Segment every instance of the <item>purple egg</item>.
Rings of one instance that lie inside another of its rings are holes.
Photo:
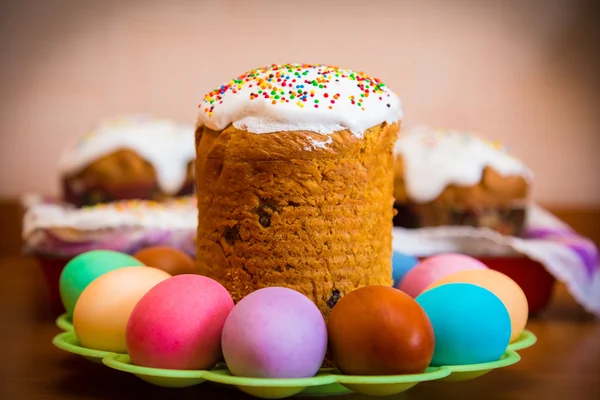
[[[312,377],[317,373],[323,362],[327,347],[327,328],[322,314],[313,302],[306,296],[291,289],[280,287],[270,287],[258,290],[246,296],[233,308],[224,325],[222,336],[222,348],[225,361],[232,374],[237,376],[271,378],[291,378]]]

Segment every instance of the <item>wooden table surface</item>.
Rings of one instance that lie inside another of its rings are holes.
[[[3,322],[0,331],[1,360],[0,367],[0,399],[58,399],[62,400],[81,399],[203,399],[218,398],[251,399],[251,397],[236,391],[220,388],[206,383],[192,388],[182,389],[167,389],[154,387],[129,374],[118,372],[59,350],[51,344],[52,337],[59,333],[46,303],[44,282],[34,260],[24,257],[0,258],[0,314]],[[543,399],[600,400],[600,322],[581,310],[562,287],[558,287],[551,305],[543,314],[531,319],[528,328],[538,336],[538,342],[534,347],[521,351],[522,360],[517,364],[491,373],[476,380],[458,383],[429,382],[420,384],[406,392],[393,397],[399,399]],[[366,399],[366,396],[348,395],[342,399]]]

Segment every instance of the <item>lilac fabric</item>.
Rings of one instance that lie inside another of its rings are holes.
[[[27,254],[45,255],[55,257],[70,258],[87,251],[98,250],[112,250],[132,254],[146,247],[162,245],[177,248],[182,251],[195,258],[195,231],[180,231],[158,230],[140,232],[123,230],[105,234],[105,237],[90,241],[65,241],[54,235],[49,231],[44,232],[43,240],[41,240],[31,247],[27,245],[24,250]]]
[[[584,265],[588,275],[591,279],[595,271],[599,266],[600,259],[598,249],[592,241],[578,234],[571,229],[559,228],[529,228],[525,234],[526,238],[535,239],[551,240],[564,245],[576,253]]]

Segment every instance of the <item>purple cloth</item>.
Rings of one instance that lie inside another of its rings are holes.
[[[529,228],[525,235],[527,238],[549,240],[563,244],[575,252],[585,266],[587,274],[591,278],[599,265],[600,258],[598,249],[592,241],[578,234],[571,229],[557,228]]]
[[[155,230],[146,232],[142,232],[122,230],[111,233],[100,239],[85,241],[65,241],[54,235],[49,231],[44,232],[44,240],[37,243],[34,248],[25,247],[25,253],[58,257],[71,258],[84,252],[95,250],[112,250],[132,254],[146,247],[162,245],[176,248],[195,258],[195,241],[194,239],[195,231],[185,231]]]

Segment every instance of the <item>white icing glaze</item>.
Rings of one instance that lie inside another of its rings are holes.
[[[469,186],[478,184],[482,178],[484,167],[489,166],[502,176],[520,176],[531,182],[533,175],[523,162],[510,154],[508,150],[497,143],[489,142],[470,133],[453,130],[434,129],[427,126],[416,126],[401,134],[395,146],[395,155],[401,155],[404,161],[405,184],[409,197],[414,201],[423,203],[435,200],[448,185]]]
[[[309,140],[310,146],[305,147],[305,150],[315,150],[318,148],[323,149],[327,149],[327,145],[331,144],[333,141],[331,137],[330,137],[325,141],[318,141],[311,137],[308,137],[308,142]]]
[[[132,115],[103,121],[94,129],[66,148],[60,159],[60,172],[64,174],[76,173],[91,163],[100,158],[121,149],[130,149],[153,165],[156,172],[159,187],[166,193],[175,194],[180,190],[185,181],[188,163],[195,158],[194,133],[193,126],[182,125],[165,119],[159,119],[144,115]]]
[[[198,124],[219,132],[231,124],[236,128],[259,134],[281,131],[304,130],[327,135],[347,128],[357,137],[362,137],[365,130],[384,122],[391,124],[399,121],[403,118],[401,103],[397,95],[377,79],[364,74],[325,65],[286,64],[254,69],[207,94],[199,106]]]
[[[49,229],[72,229],[79,232],[97,230],[131,228],[142,229],[150,228],[165,229],[196,229],[197,223],[197,209],[195,196],[189,196],[162,203],[151,201],[127,200],[87,207],[79,208],[57,204],[40,203],[33,205],[26,211],[23,221],[23,236],[27,237],[35,231]]]

